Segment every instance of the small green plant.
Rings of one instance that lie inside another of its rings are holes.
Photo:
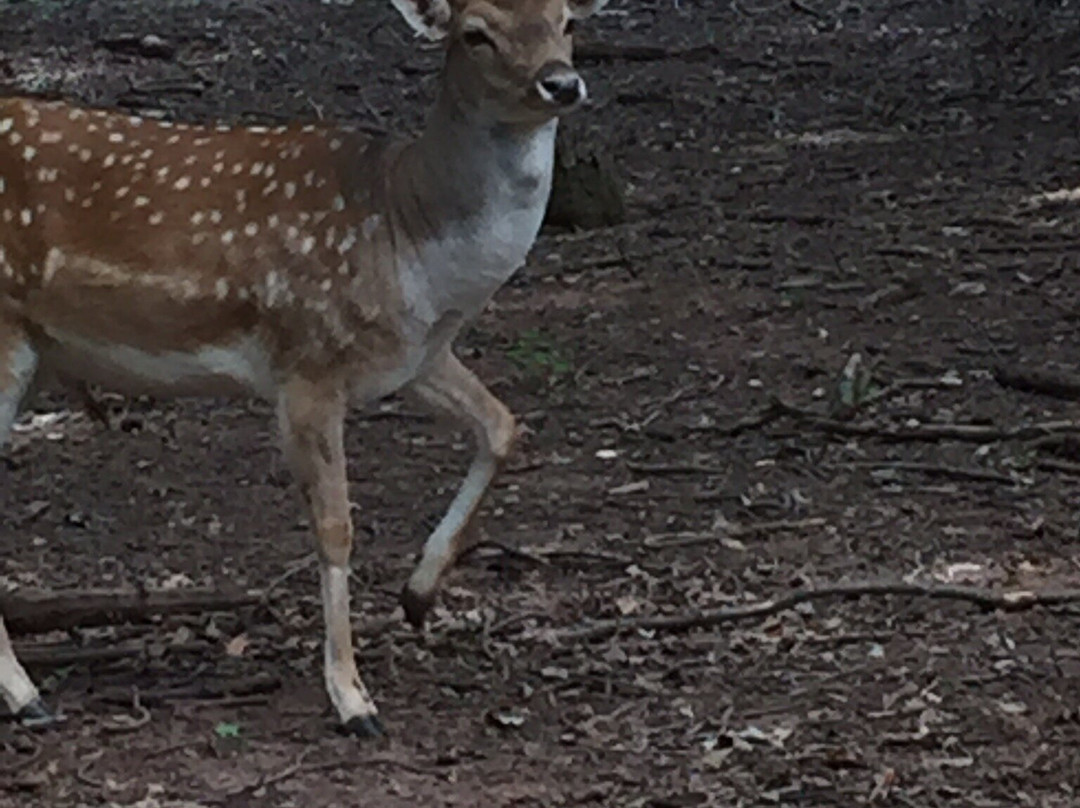
[[[554,382],[572,373],[573,366],[568,356],[547,336],[538,329],[530,329],[522,332],[512,344],[507,353],[510,360],[522,370],[528,374],[547,377]]]
[[[241,737],[241,729],[239,724],[234,722],[220,722],[215,727],[214,731],[217,737],[223,739],[234,739]]]

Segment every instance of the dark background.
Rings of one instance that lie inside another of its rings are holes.
[[[627,184],[628,223],[592,232],[545,232],[526,267],[461,343],[461,353],[531,430],[482,519],[487,542],[454,576],[426,637],[403,628],[395,599],[420,544],[454,491],[470,450],[467,438],[435,427],[407,398],[352,419],[348,445],[358,528],[355,593],[364,672],[394,737],[368,746],[334,735],[321,685],[320,613],[304,524],[262,404],[105,399],[116,423],[106,432],[60,393],[39,398],[14,437],[11,468],[0,467],[0,572],[7,584],[51,587],[222,584],[275,588],[271,608],[23,640],[50,702],[69,711],[68,726],[36,737],[0,730],[0,805],[303,805],[668,806],[723,805],[1070,806],[1080,781],[1077,617],[1061,610],[1002,615],[907,598],[822,603],[705,632],[637,634],[576,646],[551,632],[602,617],[684,613],[836,581],[891,578],[1051,589],[1077,584],[1080,448],[1073,438],[889,441],[906,424],[974,424],[1003,431],[1031,422],[1080,418],[1077,403],[1000,384],[994,374],[1077,372],[1079,202],[1039,195],[1080,186],[1080,31],[1075,4],[910,1],[617,0],[578,37],[593,103],[566,125],[612,158]],[[415,131],[438,82],[438,51],[419,45],[386,2],[0,2],[0,78],[9,88],[197,120],[326,119]],[[115,713],[134,714],[133,688],[150,708],[150,724],[118,734]],[[123,660],[58,664],[80,647],[123,649]],[[770,417],[771,398],[836,419]],[[835,423],[866,426],[845,436]]]

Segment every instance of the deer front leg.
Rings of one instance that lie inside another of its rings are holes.
[[[294,379],[282,392],[279,408],[279,416],[286,455],[300,486],[309,508],[318,551],[325,626],[325,682],[330,699],[345,730],[358,736],[371,737],[383,734],[376,707],[357,672],[352,643],[349,588],[349,563],[353,534],[348,495],[343,433],[347,397],[339,387]]]
[[[435,599],[440,581],[466,546],[467,529],[498,470],[511,451],[516,434],[515,419],[508,409],[447,348],[423,377],[414,383],[414,389],[427,403],[473,429],[479,447],[462,485],[443,518],[425,543],[421,559],[402,593],[401,601],[408,621],[419,628]]]
[[[0,318],[0,451],[5,446],[23,398],[26,394],[37,371],[38,361],[37,355],[22,328]],[[41,700],[37,689],[16,656],[2,617],[0,617],[0,694],[11,711],[25,724],[46,723],[54,720]],[[7,473],[0,458],[0,478]]]
[[[8,707],[21,723],[28,726],[37,726],[51,723],[56,720],[39,696],[39,692],[16,657],[4,621],[0,617],[0,690]]]

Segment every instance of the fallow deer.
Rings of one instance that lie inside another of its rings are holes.
[[[361,737],[383,732],[376,706],[357,673],[351,635],[348,579],[353,534],[343,440],[346,410],[407,387],[475,432],[479,448],[462,485],[429,539],[401,597],[406,617],[419,625],[464,543],[463,533],[515,439],[515,418],[453,354],[453,338],[523,263],[538,234],[550,190],[557,118],[584,102],[586,87],[571,63],[573,21],[596,12],[607,0],[391,0],[418,35],[446,43],[440,92],[421,134],[414,139],[371,139],[345,127],[292,125],[274,128],[187,125],[25,98],[0,99],[0,444],[6,439],[28,387],[43,374],[99,384],[123,392],[163,395],[256,395],[275,403],[285,453],[309,509],[319,557],[325,626],[325,684],[342,726]],[[28,722],[52,718],[17,658],[0,619],[0,690],[12,711]]]

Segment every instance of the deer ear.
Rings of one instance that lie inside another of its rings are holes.
[[[608,0],[569,0],[568,5],[570,16],[575,19],[582,19],[590,16],[601,10],[608,2]]]
[[[434,42],[445,38],[448,33],[452,16],[452,11],[449,0],[391,0],[392,3],[418,35],[423,36]]]

